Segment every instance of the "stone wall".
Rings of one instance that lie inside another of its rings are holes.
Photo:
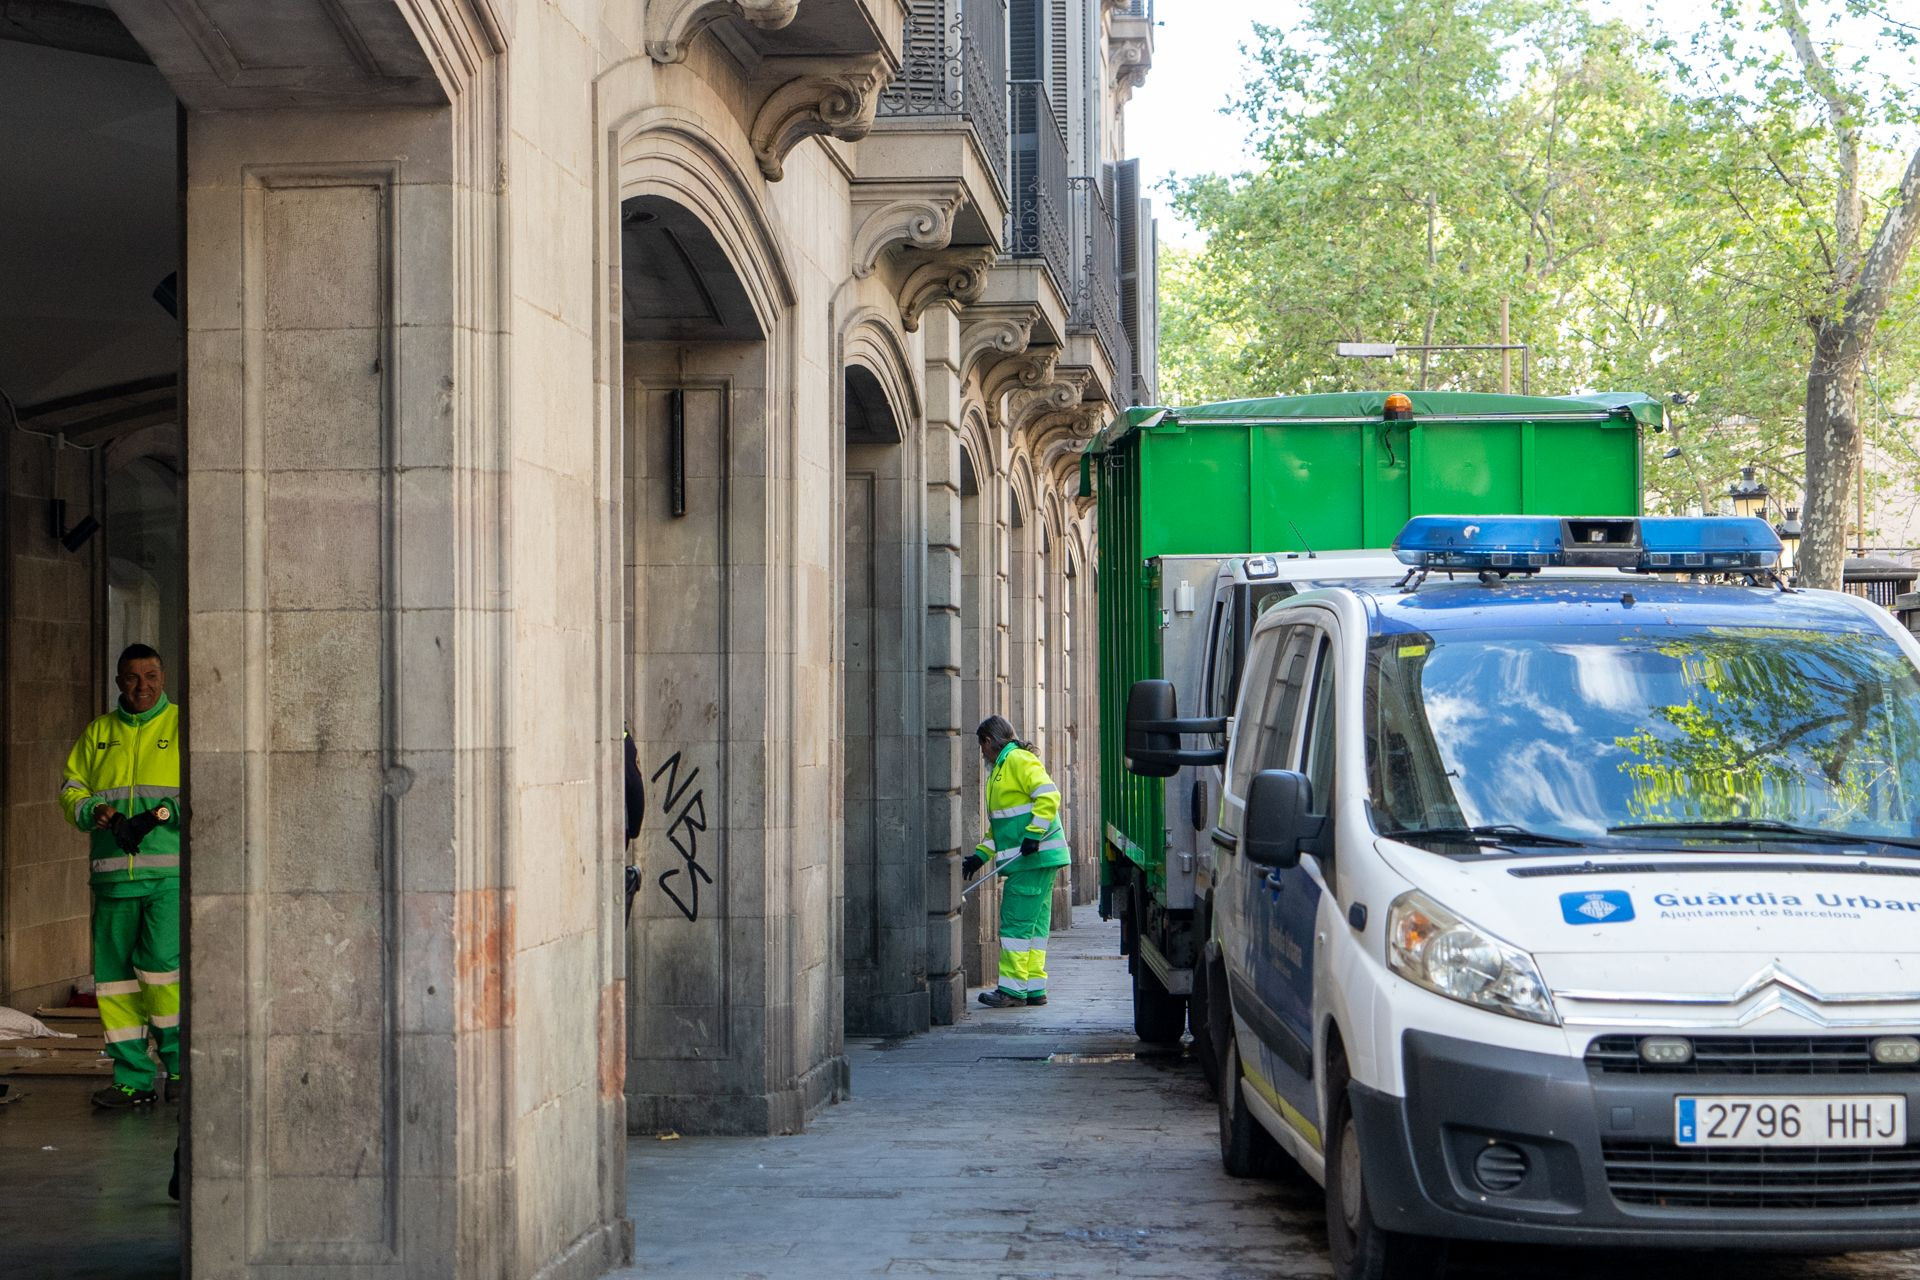
[[[108,684],[100,662],[104,619],[98,595],[104,543],[97,534],[77,551],[68,551],[52,533],[50,503],[57,496],[65,501],[68,527],[98,510],[98,452],[62,447],[8,426],[0,440],[5,466],[5,538],[0,544],[0,628],[0,741],[5,743],[0,785],[0,1005],[31,1011],[40,1004],[63,1004],[76,983],[91,973],[87,839],[67,824],[57,799],[67,754],[88,722],[105,709]]]

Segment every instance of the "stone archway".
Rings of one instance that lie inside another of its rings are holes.
[[[841,404],[844,439],[842,530],[843,818],[843,952],[846,1030],[853,1034],[899,1035],[926,1029],[930,1019],[927,966],[923,631],[925,623],[924,547],[919,533],[926,499],[919,404],[905,353],[891,329],[877,316],[856,316],[847,340]]]

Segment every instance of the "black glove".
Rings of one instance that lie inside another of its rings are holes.
[[[136,854],[143,840],[160,821],[157,811],[150,811],[131,817],[116,813],[107,826],[119,847],[129,855]]]
[[[1039,852],[1040,842],[1037,837],[1029,836],[1022,840],[1021,851],[1022,855],[1029,855]]]
[[[973,879],[985,864],[986,859],[976,852],[968,855],[962,862],[963,878],[969,881]]]

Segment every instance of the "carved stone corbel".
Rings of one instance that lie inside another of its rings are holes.
[[[970,308],[963,318],[960,350],[959,369],[963,381],[971,378],[977,369],[983,373],[983,386],[992,369],[1027,350],[1033,329],[1039,318],[1040,308],[1037,303],[1007,303]]]
[[[910,332],[918,329],[921,317],[928,308],[937,304],[966,305],[978,299],[985,289],[987,273],[997,255],[990,245],[927,251],[908,251],[901,259],[906,272],[897,292],[903,327]]]
[[[1075,410],[1081,403],[1085,389],[1092,376],[1092,370],[1082,367],[1060,369],[1056,367],[1051,380],[1031,388],[1016,390],[1008,394],[1005,418],[1006,426],[1016,437],[1032,428],[1049,415]]]
[[[782,81],[766,96],[755,115],[748,135],[759,167],[769,182],[783,178],[785,157],[806,137],[827,134],[849,142],[865,136],[874,123],[880,92],[890,78],[891,64],[886,54],[874,53],[852,61],[819,64],[808,72]],[[770,61],[773,67],[786,60]]]
[[[1064,409],[1043,413],[1032,426],[1029,449],[1038,469],[1050,473],[1067,458],[1075,458],[1106,421],[1108,408],[1104,402],[1082,400]]]
[[[855,229],[852,244],[853,275],[858,279],[872,276],[888,248],[896,244],[927,251],[945,249],[951,242],[956,217],[966,202],[965,185],[958,180],[942,181],[857,180],[852,186],[851,201]]]
[[[1151,65],[1152,43],[1149,37],[1118,36],[1110,40],[1110,67],[1114,75],[1116,96],[1123,102],[1129,98],[1134,90],[1144,86]]]
[[[646,0],[644,35],[647,53],[655,62],[672,63],[683,61],[694,38],[709,25],[725,17],[736,16],[760,29],[775,30],[788,26],[797,14],[800,0]]]
[[[1000,361],[988,370],[983,380],[982,396],[991,416],[998,420],[1003,419],[1003,398],[1012,392],[1033,389],[1051,382],[1061,351],[1058,346],[1049,345],[1041,347],[1031,347],[1019,354]]]

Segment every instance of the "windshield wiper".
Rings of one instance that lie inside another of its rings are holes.
[[[1450,840],[1496,846],[1587,847],[1589,842],[1534,832],[1512,824],[1482,824],[1470,826],[1437,826],[1380,832],[1386,837],[1403,841],[1427,839]]]
[[[1920,849],[1920,840],[1834,831],[1763,819],[1729,819],[1718,821],[1687,821],[1620,824],[1609,828],[1609,834],[1659,834],[1745,837],[1755,839],[1773,838],[1811,843],[1857,845],[1876,844]]]

